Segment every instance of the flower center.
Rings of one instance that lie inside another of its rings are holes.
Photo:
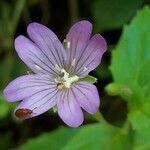
[[[70,76],[68,72],[67,73],[65,69],[61,69],[60,72],[60,76],[56,78],[55,77],[55,81],[57,84],[58,89],[69,88],[70,88],[71,84],[79,80],[79,77],[77,75],[71,76]]]

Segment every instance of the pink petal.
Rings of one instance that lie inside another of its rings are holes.
[[[12,102],[16,101],[19,101],[28,97],[32,95],[41,91],[48,90],[56,87],[55,83],[48,77],[50,76],[40,75],[27,75],[19,77],[10,83],[9,84],[4,90],[4,95],[7,100]]]
[[[39,73],[49,74],[53,76],[53,75],[57,74],[57,71],[55,67],[55,63],[54,65],[44,52],[37,47],[34,43],[25,37],[24,36],[20,36],[15,39],[15,48],[17,52],[20,57],[27,65],[29,67],[34,71],[32,72]]]
[[[92,84],[84,82],[82,82],[78,83],[79,84],[73,86],[72,89],[73,93],[76,98],[76,99],[81,107],[86,111],[91,114],[92,114],[96,113],[99,109],[100,105],[100,100],[98,92],[96,86]]]
[[[75,71],[77,75],[81,75],[83,76],[88,75],[88,73],[94,69],[100,64],[103,53],[106,51],[107,47],[107,45],[105,39],[99,34],[97,34],[93,36],[90,40],[86,48],[80,56],[76,65],[76,69],[75,70],[77,71]]]
[[[56,105],[56,99],[58,92],[59,91],[55,88],[52,89],[44,90],[34,94],[26,99],[23,100],[18,106],[15,111],[16,112],[17,110],[24,109],[30,110],[33,112],[29,115],[23,116],[22,119],[26,119],[34,117],[39,115],[47,111]]]
[[[69,61],[68,61],[71,65],[71,63],[75,58],[77,62],[78,60],[78,59],[82,52],[85,48],[87,45],[89,41],[90,35],[91,37],[92,28],[92,24],[90,22],[86,21],[81,21],[76,23],[71,27],[71,28],[68,33],[66,38],[70,43],[70,47],[71,48],[67,49],[68,57]]]
[[[63,91],[61,95],[60,96],[57,101],[58,113],[61,119],[69,126],[73,127],[77,127],[81,125],[83,121],[83,115],[82,111],[73,94],[71,91],[72,90],[66,90],[68,91]]]
[[[58,67],[62,67],[66,58],[66,52],[63,47],[61,43],[57,37],[50,29],[43,25],[36,23],[32,23],[28,25],[27,30],[28,33],[30,37],[38,46],[47,56],[52,62],[54,64],[56,64],[60,66]]]

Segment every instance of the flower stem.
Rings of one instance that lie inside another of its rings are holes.
[[[100,112],[101,111],[97,111],[93,116],[93,118],[99,122],[106,123],[108,124],[106,120],[105,120]]]

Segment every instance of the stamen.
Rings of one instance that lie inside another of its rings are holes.
[[[75,57],[71,63],[72,66],[75,67],[76,59]]]
[[[35,64],[35,68],[38,70],[42,70],[42,68],[40,66],[36,65]]]
[[[75,75],[70,77],[69,73],[68,72],[67,73],[65,69],[61,69],[61,73],[63,73],[63,76],[62,77],[58,76],[60,77],[54,79],[55,83],[56,81],[57,87],[58,89],[62,90],[64,88],[70,88],[72,83],[73,83],[79,80],[79,77]]]
[[[84,72],[87,71],[87,67],[84,66],[83,69]]]
[[[64,76],[64,72],[61,72],[61,74],[59,75],[62,79]]]
[[[63,44],[64,48],[69,49],[70,47],[71,42],[65,39],[64,38]]]
[[[63,83],[57,83],[57,88],[60,90],[62,90],[64,87]]]
[[[56,63],[55,65],[55,69],[58,71],[62,70],[61,69]]]
[[[62,72],[64,76],[63,77],[64,79],[69,77],[69,73],[68,73],[63,69],[61,69],[61,74]]]

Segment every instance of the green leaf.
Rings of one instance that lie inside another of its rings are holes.
[[[130,97],[132,95],[132,91],[127,87],[120,84],[114,83],[110,84],[105,87],[105,89],[109,95],[113,96],[120,95],[123,97]]]
[[[135,133],[134,146],[135,150],[146,150],[150,149],[150,145],[149,141],[150,135],[150,118],[143,112],[139,110],[140,111],[136,110],[138,111],[132,111],[129,115],[129,119],[132,124],[133,128],[136,132]]]
[[[92,11],[93,11],[93,17],[95,20],[95,25],[97,30],[100,31],[105,30],[118,28],[122,26],[130,20],[135,14],[139,6],[141,5],[142,1],[143,0],[114,0],[116,1],[112,0],[94,0]]]
[[[45,150],[59,150],[63,148],[67,143],[78,131],[78,129],[74,129],[62,127],[62,128],[57,129],[57,130],[50,133],[47,133],[40,136],[36,138],[32,139],[31,139],[26,143],[19,148],[22,150],[42,150],[40,149]]]
[[[144,62],[140,68],[139,73],[137,77],[139,79],[137,79],[139,84],[142,89],[143,92],[144,90],[144,96],[146,97],[150,97],[150,93],[149,95],[150,89],[150,60],[148,61],[144,61]]]
[[[18,22],[20,17],[25,5],[25,0],[16,0],[15,3],[14,11],[13,12],[11,18],[11,24],[12,28],[11,26],[12,32],[11,30],[12,34],[13,35],[14,35]]]
[[[0,18],[1,22],[0,23],[0,36],[3,36],[0,38],[4,37],[3,38],[7,36],[8,36],[10,31],[9,30],[9,25],[10,21],[9,23],[9,18],[11,10],[11,8],[9,4],[3,1],[1,1],[0,8]]]
[[[129,148],[130,146],[130,139],[128,133],[126,130],[110,126],[107,124],[102,124],[96,123],[98,124],[89,125],[75,129],[64,128],[64,127],[50,133],[45,133],[47,134],[42,135],[37,138],[29,140],[27,143],[20,147],[21,150],[28,150],[30,149],[35,150],[33,149],[40,150],[41,148],[44,150],[61,150],[59,149],[68,150],[82,150],[86,149],[95,150],[99,149],[112,150],[125,150]]]
[[[110,67],[112,73],[115,81],[106,87],[115,90],[110,86],[115,85],[120,85],[120,87],[126,87],[131,90],[132,95],[129,97],[127,96],[123,97],[127,100],[129,108],[128,119],[130,122],[135,133],[134,138],[134,150],[145,150],[150,149],[149,139],[150,135],[150,110],[149,112],[150,104],[150,93],[149,95],[150,87],[150,49],[149,45],[150,41],[150,29],[149,31],[150,23],[150,7],[146,7],[138,13],[131,23],[131,24],[125,27],[119,43],[112,53],[112,63]],[[123,88],[117,88],[118,95],[122,95],[121,90]]]
[[[13,66],[14,61],[14,57],[11,55],[7,55],[7,56],[0,64],[1,71],[0,76],[1,80],[0,78],[0,88],[2,88],[3,89],[11,78],[11,73]]]
[[[12,107],[10,103],[6,102],[3,96],[2,97],[2,93],[0,93],[0,118],[3,118],[7,116],[8,114],[9,113],[10,113]]]
[[[71,140],[63,149],[64,150],[89,150],[97,150],[101,149],[110,150],[124,150],[128,149],[130,144],[128,136],[128,134],[122,130],[118,128],[113,127],[106,124],[94,124],[96,125],[91,125],[81,128],[80,130]]]
[[[150,50],[149,46],[150,40],[150,29],[149,31],[150,23],[150,9],[146,6],[143,10],[139,11],[137,15],[133,20],[130,25],[129,25],[125,27],[119,43],[112,53],[112,63],[110,67],[112,73],[114,78],[114,82],[118,84],[120,84],[127,87],[131,90],[133,94],[132,101],[136,100],[135,101],[135,103],[137,103],[144,100],[145,101],[144,97],[147,98],[143,95],[147,95],[148,89],[149,86],[150,88],[150,77],[149,79],[150,73],[149,69],[150,63]],[[126,99],[129,101],[132,99]]]
[[[0,137],[0,149],[2,150],[6,150],[10,149],[11,145],[12,147],[13,142],[12,138],[13,140],[13,135],[12,130],[6,130],[8,131],[3,132],[5,133],[1,132]]]
[[[83,81],[87,82],[92,83],[92,84],[97,82],[97,78],[96,78],[92,76],[89,75],[85,77],[80,79],[79,81]]]
[[[105,62],[104,58],[103,60],[99,66],[94,70],[93,71],[94,75],[99,79],[102,80],[106,80],[110,79],[111,81],[111,73],[108,66],[108,62]]]

